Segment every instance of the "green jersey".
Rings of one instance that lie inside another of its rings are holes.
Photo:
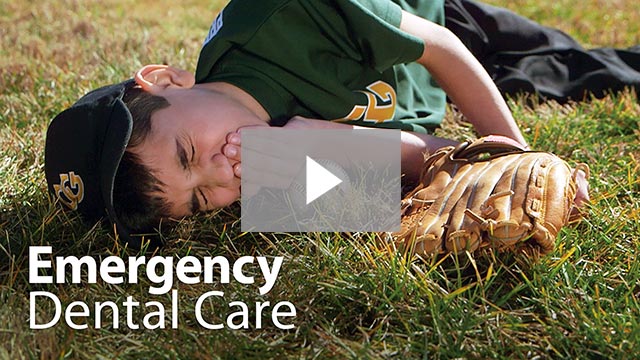
[[[320,119],[341,121],[357,125],[393,128],[421,132],[429,131],[441,122],[446,102],[445,95],[422,66],[413,62],[422,55],[424,47],[422,40],[400,30],[401,6],[388,0],[232,0],[214,20],[199,57],[196,75],[196,82],[227,82],[239,87],[255,98],[269,114],[272,125],[281,126],[294,115]],[[427,1],[411,6],[404,0],[399,0],[403,8],[441,24],[443,20],[443,0]]]

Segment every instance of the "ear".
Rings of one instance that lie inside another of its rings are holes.
[[[144,90],[151,93],[157,93],[168,88],[177,88],[190,89],[195,83],[195,77],[190,72],[165,65],[146,65],[136,72],[134,78],[136,83]]]

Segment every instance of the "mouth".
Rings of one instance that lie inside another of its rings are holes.
[[[224,184],[231,183],[234,178],[233,165],[230,159],[220,153],[216,153],[212,158],[213,165],[215,168],[215,173],[216,181],[219,185],[223,186]]]

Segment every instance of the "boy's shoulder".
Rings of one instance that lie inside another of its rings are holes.
[[[203,47],[218,35],[232,36],[237,41],[242,42],[243,39],[249,39],[259,28],[261,24],[280,8],[293,0],[264,0],[258,1],[232,0],[219,12],[212,22],[208,34],[205,39]]]

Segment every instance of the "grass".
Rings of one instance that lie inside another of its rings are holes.
[[[411,261],[384,248],[370,234],[240,234],[237,207],[185,221],[166,237],[167,244],[158,254],[180,258],[189,255],[200,257],[222,255],[232,260],[245,255],[284,257],[283,269],[273,290],[264,296],[257,295],[257,287],[240,284],[178,285],[180,328],[150,331],[113,328],[106,320],[100,329],[73,330],[62,322],[47,330],[29,330],[29,292],[40,290],[54,292],[65,305],[77,300],[122,302],[130,295],[140,302],[160,301],[170,306],[169,295],[149,295],[147,279],[138,284],[30,285],[28,277],[28,245],[52,245],[56,256],[136,256],[137,252],[121,247],[107,230],[85,226],[77,218],[54,207],[46,195],[43,168],[44,133],[49,119],[89,89],[130,76],[141,63],[165,62],[194,71],[199,45],[222,1],[139,1],[127,0],[91,1],[0,1],[0,225],[0,359],[41,358],[206,359],[275,358],[635,358],[640,344],[640,263],[636,260],[640,247],[640,106],[636,95],[629,92],[586,103],[563,105],[548,103],[530,107],[525,99],[511,99],[510,105],[532,147],[552,151],[575,162],[587,162],[591,168],[592,204],[583,223],[561,231],[555,252],[536,261],[511,254],[484,253],[471,257],[464,255]],[[544,23],[557,26],[591,46],[631,46],[639,43],[640,14],[634,1],[584,1],[578,6],[567,0],[545,1],[494,1]],[[278,330],[265,315],[263,329],[235,330],[207,330],[198,325],[194,315],[196,298],[210,290],[224,291],[224,298],[205,305],[205,316],[222,321],[232,310],[227,305],[236,299],[247,303],[289,301],[297,307],[294,330]],[[469,129],[450,120],[441,133],[457,138],[470,133]],[[52,314],[51,304],[43,302],[38,305],[43,314]],[[133,318],[140,322],[145,313],[137,310]]]

